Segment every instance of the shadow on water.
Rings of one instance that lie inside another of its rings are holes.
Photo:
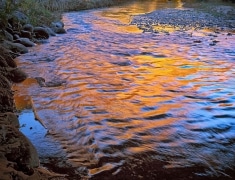
[[[29,74],[30,78],[23,83],[14,87],[16,92],[15,99],[18,109],[30,108],[32,104],[37,115],[43,122],[48,132],[39,124],[28,125],[21,130],[31,138],[38,151],[43,165],[57,172],[68,174],[70,179],[195,179],[234,178],[235,147],[235,81],[234,61],[235,57],[235,35],[229,36],[223,32],[218,33],[210,31],[191,31],[185,32],[173,31],[169,33],[143,33],[135,26],[129,24],[132,16],[164,8],[182,8],[182,1],[138,1],[124,6],[77,12],[64,13],[63,17],[67,30],[67,34],[52,37],[48,43],[34,47],[30,53],[21,56],[18,60],[19,66]],[[55,87],[40,87],[34,77],[42,77],[48,82],[62,81],[65,83]],[[34,119],[32,112],[22,111],[20,118],[23,124],[30,119]],[[209,46],[214,39],[218,43],[214,46]]]

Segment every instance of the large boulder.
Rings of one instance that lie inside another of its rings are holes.
[[[27,74],[23,71],[17,68],[8,68],[7,78],[13,82],[15,83],[19,83],[23,81],[27,78]]]
[[[11,55],[9,54],[8,50],[7,50],[4,48],[0,46],[0,51],[1,53],[0,57],[0,61],[5,61],[9,67],[13,67],[13,68],[17,66]]]
[[[23,25],[28,23],[29,22],[29,18],[23,13],[19,11],[14,11],[11,15],[11,16],[8,21],[9,21],[9,23],[13,26],[11,27],[15,27],[19,25],[19,24]]]
[[[23,38],[27,38],[31,39],[32,37],[32,33],[28,31],[22,30],[20,32],[20,36]]]
[[[12,112],[16,109],[12,108],[14,107],[13,97],[13,93],[11,91],[1,88],[0,89],[0,111],[3,112]]]
[[[34,29],[33,25],[29,24],[25,24],[23,27],[23,30],[26,31],[31,32],[32,33]]]
[[[39,160],[38,155],[36,150],[30,141],[16,128],[12,126],[8,125],[1,125],[1,132],[2,136],[0,136],[1,148],[1,150],[5,152],[5,156],[7,160],[12,162],[16,162],[17,166],[15,168],[18,170],[22,171],[26,174],[34,173],[30,171],[33,169],[32,168],[38,167],[39,165]]]
[[[47,28],[39,27],[35,27],[33,31],[34,35],[36,39],[48,39],[49,38],[49,34],[46,29]]]
[[[4,30],[5,39],[9,41],[13,41],[13,35],[7,31]]]
[[[0,67],[8,67],[8,65],[4,58],[1,56],[0,57]]]
[[[52,36],[56,36],[56,34],[51,28],[47,27],[46,28],[46,29],[49,35]]]
[[[6,89],[10,89],[11,87],[11,85],[8,79],[4,76],[3,77],[1,70],[0,72],[0,88]],[[11,96],[11,93],[10,94]]]
[[[5,40],[2,44],[4,48],[5,47],[6,49],[10,49],[12,52],[19,53],[23,54],[28,53],[28,49],[23,45],[18,43],[15,43],[8,41]]]
[[[67,32],[66,31],[64,28],[64,23],[60,21],[59,22],[55,22],[51,23],[51,26],[50,26],[53,31],[58,34],[62,34]]]
[[[33,47],[35,44],[27,38],[19,38],[13,42],[15,43],[19,43],[27,47]]]

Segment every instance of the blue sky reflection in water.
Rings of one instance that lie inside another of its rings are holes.
[[[30,79],[17,87],[20,93],[18,97],[30,95],[33,100],[35,109],[47,128],[51,131],[49,137],[61,146],[66,153],[66,160],[75,167],[86,167],[90,176],[106,172],[110,174],[121,171],[124,164],[128,165],[130,172],[135,172],[134,161],[139,166],[157,161],[163,162],[165,168],[201,166],[205,168],[207,174],[219,175],[224,173],[225,168],[234,168],[235,156],[235,69],[234,65],[235,51],[235,36],[227,36],[226,31],[219,34],[210,31],[182,32],[172,30],[170,34],[162,32],[158,34],[150,33],[143,33],[134,26],[129,25],[131,15],[147,12],[142,4],[130,4],[130,7],[117,7],[104,9],[65,13],[63,17],[67,30],[67,34],[51,38],[47,44],[39,45],[33,48],[32,52],[22,56],[18,59],[20,67],[29,73],[30,77],[42,77],[49,81],[63,80],[67,82],[63,86],[55,87],[40,87]],[[158,8],[168,7],[164,2],[160,3],[156,3]],[[214,46],[209,45],[214,39],[219,42]],[[35,143],[38,150],[43,149],[40,143]],[[170,7],[177,7],[177,3],[172,3]],[[16,102],[25,99],[16,97]],[[200,39],[200,43],[194,43]]]

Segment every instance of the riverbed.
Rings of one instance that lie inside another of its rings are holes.
[[[15,97],[16,105],[21,112],[20,117],[23,132],[28,136],[38,150],[42,165],[60,173],[69,174],[70,179],[154,179],[163,177],[167,179],[178,179],[218,177],[230,178],[234,176],[235,152],[235,52],[235,34],[227,31],[214,31],[207,29],[188,29],[184,31],[165,26],[156,32],[147,32],[131,23],[134,16],[151,12],[158,9],[173,8],[180,9],[184,7],[181,1],[139,1],[121,6],[92,10],[64,13],[63,20],[67,33],[51,38],[43,44],[34,46],[27,54],[20,56],[17,60],[19,67],[29,74],[29,78],[22,83],[15,86]],[[58,85],[41,87],[34,77],[42,77],[48,83],[63,82]],[[41,123],[34,121],[36,114]]]

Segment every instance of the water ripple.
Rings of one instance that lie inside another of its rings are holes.
[[[85,168],[84,172],[88,178],[98,179],[102,177],[126,177],[154,179],[158,174],[169,177],[180,168],[188,168],[184,175],[189,177],[193,172],[202,175],[221,176],[227,173],[227,169],[234,169],[235,139],[235,100],[234,89],[235,73],[234,56],[235,36],[228,36],[222,32],[215,37],[221,42],[215,46],[207,46],[211,38],[207,32],[171,32],[170,35],[161,34],[141,33],[132,26],[127,24],[129,15],[142,11],[146,12],[142,4],[135,7],[106,8],[93,11],[88,11],[65,13],[63,17],[68,33],[62,36],[52,37],[49,43],[34,47],[33,53],[29,53],[20,57],[19,66],[25,70],[31,78],[42,77],[48,81],[52,81],[57,78],[66,83],[59,87],[49,88],[31,85],[28,92],[32,98],[37,113],[45,124],[49,131],[48,135],[55,139],[66,153],[65,159],[74,167]],[[205,42],[195,44],[196,39]],[[164,7],[163,3],[158,6]]]

